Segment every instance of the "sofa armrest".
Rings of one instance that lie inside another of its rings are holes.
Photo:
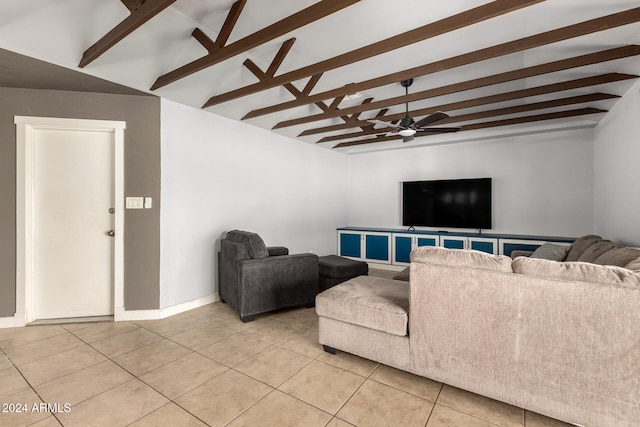
[[[289,255],[289,251],[288,248],[281,246],[274,246],[270,247],[267,247],[268,252],[270,257],[275,256],[280,256]]]
[[[238,284],[237,280],[238,276],[237,265],[239,260],[251,259],[244,245],[224,239],[221,239],[221,248],[218,260],[219,260],[218,267],[219,271],[218,276],[219,280],[218,287],[218,291],[221,299],[235,309],[238,304],[238,290],[237,292]]]
[[[239,277],[238,296],[241,317],[247,316],[289,306],[314,303],[318,290],[319,273],[318,268],[318,257],[314,254],[297,254],[293,255],[269,257],[260,259],[246,259],[238,262]]]

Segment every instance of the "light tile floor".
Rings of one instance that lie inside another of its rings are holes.
[[[434,427],[499,426],[554,427],[566,424],[508,405],[341,352],[336,355],[326,354],[318,343],[317,317],[314,309],[292,309],[260,316],[253,322],[244,324],[226,304],[215,303],[169,318],[155,321],[82,323],[38,326],[0,330],[0,400],[6,412],[0,412],[0,426],[227,426],[421,426]]]

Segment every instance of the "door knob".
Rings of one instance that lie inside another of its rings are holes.
[[[106,232],[106,235],[111,236],[111,237],[115,236],[115,232],[114,230],[110,230]]]
[[[115,208],[109,208],[109,210],[108,210],[110,214],[114,214],[115,212]]]

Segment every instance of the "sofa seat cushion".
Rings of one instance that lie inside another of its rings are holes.
[[[316,298],[316,311],[319,316],[328,318],[399,336],[404,336],[408,335],[409,299],[409,283],[401,281],[370,276],[359,276],[329,289],[319,294]]]
[[[574,281],[605,284],[640,290],[640,273],[624,268],[615,266],[599,265],[591,263],[579,262],[559,262],[541,259],[534,259],[521,257],[513,260],[513,269],[514,273],[537,277],[569,281]]]
[[[489,254],[484,252],[473,250],[450,249],[439,247],[421,247],[411,251],[411,262],[425,263],[458,267],[464,267],[501,272],[512,273],[511,258],[507,256]]]

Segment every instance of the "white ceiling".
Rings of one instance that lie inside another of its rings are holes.
[[[248,57],[265,71],[283,42],[295,36],[296,42],[275,75],[292,71],[490,2],[483,0],[462,0],[437,2],[421,0],[364,0],[322,19],[155,91],[148,90],[157,77],[205,55],[206,51],[190,34],[197,27],[215,40],[232,4],[233,0],[179,0],[121,41],[82,70],[77,67],[83,52],[130,14],[120,0],[1,0],[0,5],[0,47],[198,108],[212,96],[258,82],[242,64]],[[639,0],[547,0],[540,3],[325,73],[312,93],[316,93],[410,68],[640,6]],[[410,93],[630,44],[640,44],[640,23],[624,26],[425,76],[416,76]],[[348,153],[431,144],[469,141],[523,133],[548,132],[596,125],[604,114],[594,115],[417,138],[409,144],[396,141],[362,145],[339,149]],[[632,57],[410,103],[410,110],[611,72],[640,73],[639,57]],[[248,0],[227,44],[249,35],[317,2],[313,0]],[[294,99],[284,88],[278,87],[207,108],[210,112],[239,120],[249,111]],[[597,92],[622,95],[634,81],[627,81],[448,112],[455,115]],[[280,121],[321,113],[320,109],[312,104],[247,120],[250,124],[269,129]],[[306,143],[315,143],[322,136],[359,130],[354,128],[321,135],[297,137],[303,130],[342,122],[339,117],[273,131]],[[370,96],[376,101],[403,95],[405,90],[397,83],[362,91],[363,98],[341,102],[340,108],[359,104]],[[559,111],[584,107],[611,108],[614,99],[532,112],[518,116]],[[404,111],[404,104],[390,107],[389,114]],[[362,113],[361,118],[374,117],[378,109]],[[308,78],[293,84],[302,90]],[[319,144],[331,149],[337,142]],[[489,119],[495,120],[519,115],[509,115]]]

